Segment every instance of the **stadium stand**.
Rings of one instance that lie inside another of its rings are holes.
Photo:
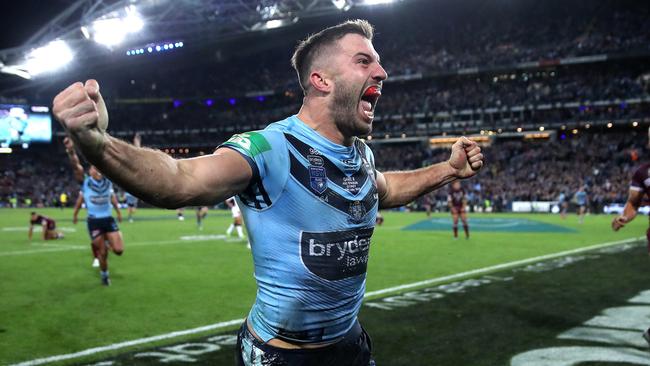
[[[486,151],[489,168],[472,181],[471,199],[478,205],[488,200],[495,210],[507,211],[512,200],[555,200],[561,191],[574,192],[581,183],[589,185],[594,212],[609,202],[623,202],[630,171],[637,162],[629,156],[644,156],[645,135],[639,132],[650,124],[650,71],[646,65],[650,54],[648,8],[632,1],[602,1],[595,7],[591,1],[549,2],[522,1],[505,9],[479,0],[466,0],[454,2],[402,4],[410,20],[406,25],[381,12],[358,14],[372,19],[378,30],[376,46],[390,75],[379,103],[372,136],[367,137],[375,149],[380,170],[412,168],[447,158],[427,144],[427,137],[462,134],[491,136]],[[111,114],[110,133],[128,139],[137,131],[144,136],[145,145],[170,150],[182,148],[183,156],[206,153],[236,132],[259,129],[298,110],[303,96],[288,62],[296,37],[286,35],[289,30],[267,35],[256,47],[238,53],[238,42],[213,50],[196,52],[184,58],[178,56],[146,61],[128,60],[116,69],[96,71]],[[2,159],[4,171],[0,188],[5,205],[9,197],[31,197],[33,204],[51,204],[60,190],[75,194],[76,189],[66,181],[67,167],[59,146],[33,148]],[[6,97],[48,102],[59,84],[32,89],[30,95],[1,95]],[[529,132],[543,129],[550,133],[548,139],[526,141],[517,131]]]

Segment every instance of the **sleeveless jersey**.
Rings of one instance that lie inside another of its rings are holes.
[[[111,199],[113,192],[112,183],[107,178],[103,177],[99,180],[96,180],[87,174],[84,179],[81,191],[83,195],[85,204],[88,212],[87,218],[102,218],[111,217],[112,207]]]
[[[350,147],[334,144],[307,126],[295,115],[272,124],[263,130],[236,135],[221,146],[234,149],[243,155],[253,169],[253,177],[248,187],[237,197],[249,234],[255,268],[255,276],[258,286],[257,296],[248,318],[254,330],[265,342],[275,337],[295,342],[322,342],[335,340],[343,336],[354,324],[363,299],[368,257],[378,204],[374,158],[369,148],[359,139]]]

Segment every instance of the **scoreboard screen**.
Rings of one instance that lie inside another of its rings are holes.
[[[0,104],[0,144],[3,147],[19,144],[42,143],[49,143],[52,139],[52,118],[48,107],[44,106],[36,106],[5,104]]]

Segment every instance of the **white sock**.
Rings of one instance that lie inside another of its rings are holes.
[[[234,228],[234,224],[231,224],[227,230],[226,235],[229,236],[230,236]]]
[[[237,227],[236,225],[237,233],[239,238],[243,238],[244,237],[243,233],[242,226],[238,225]]]

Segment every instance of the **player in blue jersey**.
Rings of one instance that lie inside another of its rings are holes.
[[[121,212],[112,186],[112,182],[102,175],[95,167],[91,165],[86,175],[75,151],[72,141],[67,138],[64,142],[73,170],[75,177],[82,185],[78,198],[75,204],[73,215],[73,223],[77,224],[79,211],[84,203],[87,210],[87,226],[94,255],[99,264],[101,279],[103,285],[109,286],[111,282],[109,277],[108,264],[108,251],[109,247],[117,256],[122,255],[124,248],[122,236],[117,224],[112,216],[112,209],[114,207],[119,223],[122,219]]]
[[[577,212],[579,219],[579,223],[581,224],[583,223],[586,212],[588,201],[587,203],[588,196],[584,186],[581,185],[578,190],[574,195],[574,197],[577,207]]]
[[[128,222],[131,223],[133,222],[133,215],[136,211],[137,209],[138,201],[137,197],[134,196],[128,192],[125,192],[125,199],[127,207],[128,218]]]
[[[463,136],[453,143],[449,160],[413,171],[381,173],[375,169],[373,152],[358,136],[367,136],[371,131],[375,108],[387,75],[372,44],[373,28],[367,21],[355,20],[333,26],[311,36],[299,44],[292,59],[304,92],[303,104],[298,114],[271,124],[264,130],[235,135],[212,154],[190,159],[175,159],[159,151],[137,148],[107,134],[108,114],[95,79],[73,84],[56,96],[53,105],[54,114],[89,160],[119,185],[156,206],[175,208],[190,205],[213,205],[235,194],[248,228],[258,289],[255,302],[238,335],[237,359],[238,365],[373,365],[370,340],[357,319],[365,291],[366,271],[377,209],[402,206],[453,181],[474,176],[483,165],[483,156],[476,144]]]

